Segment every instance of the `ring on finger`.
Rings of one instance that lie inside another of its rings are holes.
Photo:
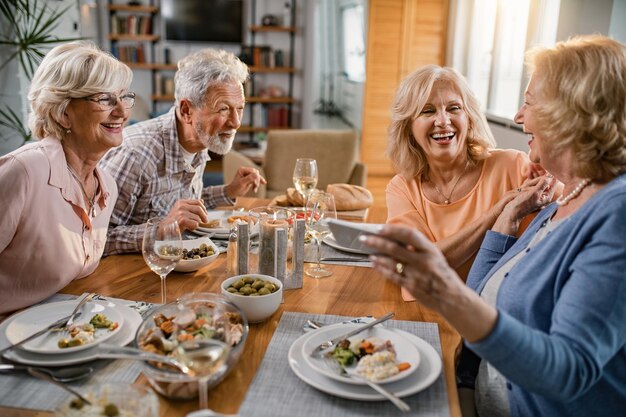
[[[404,264],[400,262],[397,262],[395,266],[395,270],[399,275],[403,276],[404,274]]]
[[[518,187],[517,190],[518,194],[519,193],[522,191],[521,187]]]

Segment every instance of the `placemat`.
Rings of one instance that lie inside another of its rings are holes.
[[[303,334],[302,325],[309,319],[327,323],[337,323],[351,319],[350,317],[284,312],[260,366],[239,411],[238,417],[266,416],[281,417],[312,417],[393,416],[403,414],[387,401],[368,402],[348,400],[332,396],[317,390],[299,379],[290,368],[288,362],[288,351],[295,340]],[[411,416],[438,417],[449,416],[448,396],[443,371],[436,381],[427,389],[412,396],[403,398],[411,407]],[[405,330],[420,337],[433,346],[441,357],[440,342],[437,323],[401,321],[387,321],[385,326]]]
[[[0,406],[18,408],[52,411],[60,405],[70,400],[72,395],[52,384],[35,378],[25,373],[0,373]],[[91,377],[67,384],[81,392],[90,387],[96,387],[105,383],[133,383],[141,373],[141,365],[138,361],[124,360],[99,360],[75,366],[88,365],[95,369]],[[153,306],[148,303],[130,301],[107,297],[110,301],[133,308],[142,314],[148,311]],[[78,298],[74,295],[62,294],[56,294],[39,304],[69,300]]]

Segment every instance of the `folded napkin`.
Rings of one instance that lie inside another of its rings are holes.
[[[373,197],[370,191],[363,187],[357,185],[347,184],[328,184],[326,191],[334,196],[337,211],[344,211],[359,210],[369,208],[373,202]],[[269,205],[288,206],[303,206],[305,202],[300,193],[299,194],[295,188],[291,187],[286,190],[286,194],[275,197]]]

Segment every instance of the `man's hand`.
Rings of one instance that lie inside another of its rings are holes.
[[[168,219],[176,220],[178,222],[181,232],[188,230],[195,230],[200,224],[208,221],[208,216],[207,211],[202,201],[198,200],[179,200],[174,205],[166,217]]]
[[[247,193],[251,187],[256,192],[261,184],[267,184],[266,180],[262,177],[257,169],[249,167],[240,167],[234,177],[230,184],[226,185],[225,189],[228,197],[233,200],[237,197],[242,196]]]

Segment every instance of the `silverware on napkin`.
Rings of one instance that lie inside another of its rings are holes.
[[[328,341],[322,343],[313,350],[309,355],[314,356],[334,346],[339,342],[350,337],[360,333],[378,324],[388,320],[394,317],[395,313],[391,312],[380,318],[357,328],[347,333],[334,338]]]

